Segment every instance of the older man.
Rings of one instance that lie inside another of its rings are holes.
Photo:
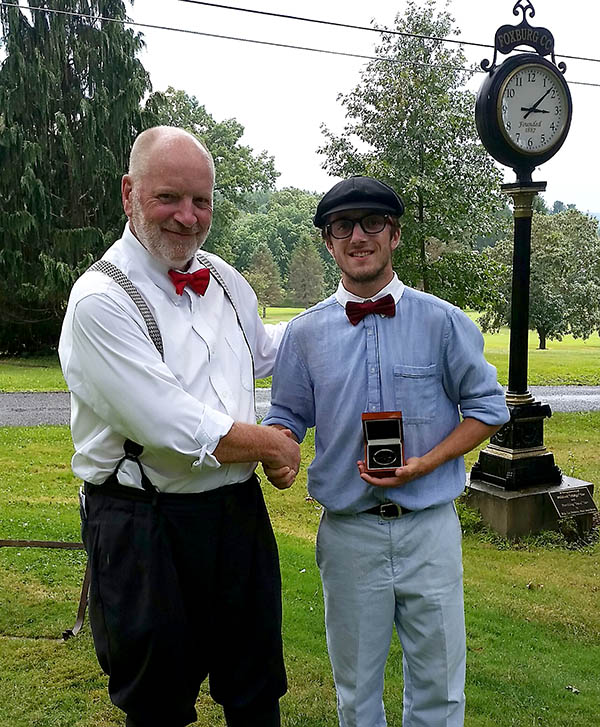
[[[315,426],[316,453],[308,474],[309,493],[324,506],[317,539],[317,558],[324,589],[327,640],[337,692],[340,727],[386,727],[382,698],[385,666],[394,624],[402,642],[404,666],[404,727],[459,727],[464,719],[465,642],[460,529],[453,501],[465,487],[463,455],[492,434],[509,418],[495,369],[484,360],[482,334],[464,313],[444,301],[403,285],[392,269],[392,254],[400,240],[399,219],[405,207],[391,187],[373,178],[356,176],[338,183],[320,200],[314,221],[342,274],[337,292],[290,322],[276,360],[271,409],[264,423],[289,428],[300,442],[309,427]],[[405,458],[391,464],[400,437],[387,436],[384,468],[364,460],[362,414],[396,416],[403,414]]]
[[[280,575],[275,541],[254,468],[259,460],[277,488],[290,487],[299,465],[299,446],[286,433],[255,425],[254,378],[270,374],[282,331],[261,325],[253,291],[237,272],[213,254],[196,255],[208,235],[212,217],[214,166],[210,154],[196,138],[177,128],[155,127],[140,134],[132,148],[129,172],[122,179],[122,202],[129,221],[122,236],[73,287],[58,349],[72,401],[73,471],[86,483],[82,501],[83,535],[91,566],[90,619],[98,660],[109,676],[109,696],[126,714],[128,727],[181,727],[196,720],[195,703],[201,682],[209,675],[212,698],[223,705],[227,724],[236,727],[267,727],[279,725],[279,699],[287,687],[282,657]]]

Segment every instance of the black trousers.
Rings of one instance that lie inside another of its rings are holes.
[[[196,720],[195,704],[201,682],[208,676],[211,696],[224,707],[227,723],[233,727],[276,727],[280,724],[278,699],[287,689],[281,642],[281,585],[277,547],[257,478],[199,495],[160,494],[154,503],[148,494],[128,488],[86,485],[86,508],[82,532],[91,567],[89,615],[98,661],[108,675],[111,700],[127,714],[129,727],[182,727]]]

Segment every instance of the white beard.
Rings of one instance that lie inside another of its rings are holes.
[[[203,244],[208,234],[209,229],[203,234],[201,230],[189,237],[189,241],[181,240],[177,243],[163,235],[158,224],[150,221],[145,216],[140,201],[134,193],[131,201],[132,207],[131,219],[136,235],[141,243],[152,255],[166,264],[171,268],[182,268],[190,261],[196,252]]]

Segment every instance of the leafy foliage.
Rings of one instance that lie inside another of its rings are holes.
[[[232,246],[235,252],[234,263],[239,270],[247,270],[256,247],[263,242],[268,245],[279,268],[282,279],[287,277],[290,255],[303,237],[308,236],[316,240],[318,233],[311,222],[318,199],[316,195],[294,188],[287,188],[266,194],[252,214],[242,215],[233,226],[230,234]]]
[[[149,123],[140,109],[140,101],[150,86],[149,77],[136,56],[143,46],[141,36],[115,22],[97,20],[95,16],[125,19],[124,1],[116,0],[42,0],[34,6],[85,14],[91,18],[34,11],[30,15],[16,7],[0,7],[1,37],[6,55],[0,67],[0,233],[3,242],[0,254],[0,304],[3,314],[0,326],[0,352],[13,352],[55,345],[68,292],[75,279],[119,233],[124,220],[121,210],[119,183],[135,135]]]
[[[456,33],[451,16],[446,11],[435,15],[435,0],[427,0],[423,8],[409,0],[404,16],[396,16],[395,31],[429,37],[420,38],[384,33],[376,54],[383,60],[371,61],[363,71],[361,81],[351,92],[338,98],[346,109],[347,124],[340,136],[322,126],[327,142],[319,151],[325,158],[323,167],[333,174],[344,177],[354,174],[366,174],[384,180],[399,192],[406,204],[401,244],[396,252],[395,264],[403,281],[437,293],[440,276],[431,273],[426,254],[426,242],[431,238],[457,243],[468,249],[477,237],[493,234],[500,219],[492,213],[505,206],[499,191],[500,173],[479,141],[474,122],[474,95],[463,87],[470,76],[463,51],[432,39]],[[470,283],[464,274],[460,279],[463,289]]]
[[[254,192],[271,190],[278,175],[274,165],[274,159],[265,152],[255,155],[250,147],[239,144],[245,128],[233,118],[218,123],[196,99],[183,91],[168,87],[166,91],[152,93],[146,104],[146,109],[156,118],[158,123],[183,128],[200,138],[213,155],[215,166],[215,200],[212,229],[205,248],[220,255],[231,263],[235,260],[229,237],[229,228],[240,212],[248,203],[249,196]]]
[[[555,214],[534,214],[532,226],[529,328],[538,332],[540,348],[545,350],[547,338],[561,340],[563,335],[571,334],[575,337],[586,338],[600,328],[600,241],[597,220],[574,209],[569,209]],[[485,252],[490,258],[504,265],[498,269],[500,295],[491,301],[488,309],[479,321],[484,330],[496,330],[510,321],[511,266],[513,243],[507,238]]]
[[[504,272],[504,265],[487,255],[476,250],[465,249],[462,245],[445,251],[440,254],[437,260],[433,260],[428,254],[428,273],[431,286],[438,296],[462,308],[480,311],[490,307],[502,293],[498,284]]]
[[[312,266],[305,270],[298,265],[291,277],[291,261],[298,247],[307,241],[311,241],[313,250],[317,251],[321,268],[321,282],[317,284],[316,290],[321,290],[323,295],[333,291],[339,279],[339,272],[321,239],[320,234],[312,222],[318,199],[318,195],[295,188],[286,188],[282,190],[253,196],[248,199],[249,206],[253,206],[253,211],[241,215],[233,224],[229,235],[233,256],[234,265],[241,271],[248,271],[253,266],[251,262],[256,250],[262,245],[267,245],[278,267],[283,287],[289,291],[288,299],[291,303],[299,304],[305,299],[295,297],[297,292],[305,286],[312,290],[314,286]],[[302,284],[300,279],[304,273],[311,279]],[[316,260],[314,266],[319,267]]]

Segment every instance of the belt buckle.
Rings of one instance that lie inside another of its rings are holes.
[[[380,506],[380,515],[381,519],[386,520],[390,520],[395,519],[401,516],[402,512],[400,506],[395,503],[385,503]]]

